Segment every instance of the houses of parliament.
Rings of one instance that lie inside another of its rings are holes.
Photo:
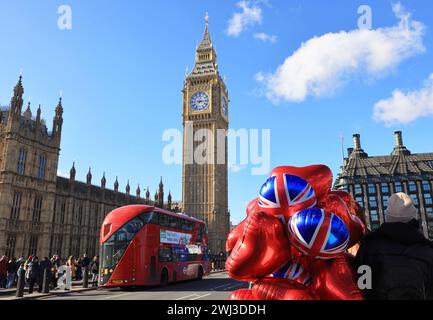
[[[77,181],[75,165],[71,168],[69,178],[57,176],[63,120],[63,109],[61,97],[57,105],[50,132],[41,116],[41,109],[39,105],[34,118],[29,103],[23,113],[23,98],[24,90],[21,75],[15,87],[9,106],[1,108],[0,113],[0,253],[15,257],[32,255],[36,253],[41,256],[56,254],[63,256],[70,255],[78,256],[83,254],[94,255],[98,253],[100,227],[106,214],[118,207],[130,204],[148,204],[179,212],[179,203],[173,203],[170,192],[165,203],[162,178],[155,195],[151,198],[149,187],[142,197],[140,187],[136,188],[135,195],[131,194],[129,181],[124,193],[119,191],[118,178],[114,183],[113,189],[107,188],[105,172],[98,186],[93,184],[90,168],[85,182]]]
[[[70,255],[78,256],[84,253],[95,256],[99,250],[99,237],[100,227],[106,215],[115,208],[130,204],[148,204],[176,212],[183,212],[207,222],[209,233],[209,249],[214,253],[224,250],[226,237],[230,226],[230,214],[228,210],[227,161],[223,164],[216,164],[216,152],[209,152],[209,157],[215,157],[207,164],[188,163],[185,159],[195,146],[183,145],[182,203],[173,201],[170,192],[164,202],[164,187],[162,179],[153,198],[148,188],[143,197],[139,186],[132,195],[128,181],[125,192],[120,192],[117,177],[112,189],[107,187],[105,173],[97,185],[93,183],[90,168],[85,182],[77,181],[75,165],[71,167],[69,179],[57,175],[63,122],[62,97],[56,107],[51,131],[41,116],[41,107],[39,106],[34,117],[30,105],[24,106],[23,96],[24,92],[22,75],[14,89],[9,106],[1,107],[0,114],[0,254],[17,257],[35,254],[46,256],[57,254],[63,257]],[[228,130],[228,91],[218,71],[217,56],[211,40],[208,28],[208,16],[203,38],[196,50],[195,67],[186,77],[183,87],[183,126],[188,122],[192,125],[194,132],[203,129],[211,130],[216,138],[216,130]],[[214,141],[208,141],[209,145],[216,145]]]

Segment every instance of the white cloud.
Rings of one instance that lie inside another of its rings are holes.
[[[392,9],[399,20],[398,25],[370,30],[358,29],[346,32],[330,33],[313,38],[304,43],[278,67],[276,71],[270,74],[258,73],[255,78],[263,83],[266,96],[272,101],[277,102],[281,100],[293,102],[303,102],[309,95],[318,97],[330,95],[337,89],[343,86],[351,77],[358,74],[375,78],[384,76],[400,64],[403,60],[424,52],[423,37],[425,28],[422,23],[412,20],[410,14],[399,4],[395,4]]]
[[[250,26],[257,24],[261,24],[263,19],[262,10],[260,6],[260,1],[246,0],[239,1],[237,5],[242,11],[233,14],[232,18],[228,22],[227,35],[237,37],[245,30]]]
[[[433,72],[425,82],[423,88],[413,91],[404,92],[400,90],[395,90],[390,98],[382,100],[376,103],[374,109],[374,119],[377,121],[381,121],[388,125],[403,123],[408,123],[414,121],[419,118],[433,115]]]
[[[254,38],[260,40],[264,42],[275,43],[277,39],[277,36],[275,35],[269,35],[265,33],[261,32],[263,33],[258,33],[254,34]]]

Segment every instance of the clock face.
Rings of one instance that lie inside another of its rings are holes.
[[[227,114],[228,107],[227,100],[224,96],[222,99],[222,112],[224,115],[228,115]]]
[[[209,99],[208,95],[204,92],[196,92],[191,98],[190,104],[192,109],[196,111],[200,111],[208,109],[209,105]]]

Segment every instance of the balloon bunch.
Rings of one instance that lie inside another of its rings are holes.
[[[226,267],[230,276],[236,280],[253,282],[252,288],[238,290],[232,293],[230,300],[352,300],[364,299],[356,284],[356,276],[350,264],[350,258],[346,251],[360,240],[365,232],[364,224],[355,214],[356,203],[348,193],[340,191],[331,191],[332,183],[332,171],[325,165],[316,165],[306,167],[279,167],[273,170],[270,177],[262,187],[258,197],[247,206],[247,218],[242,222],[229,234],[226,244],[226,250],[231,252],[226,262]]]

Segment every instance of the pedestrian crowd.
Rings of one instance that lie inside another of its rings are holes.
[[[28,292],[32,293],[37,286],[37,292],[41,292],[43,283],[45,276],[50,289],[58,289],[58,279],[66,272],[67,268],[70,268],[71,276],[71,280],[78,281],[82,281],[86,269],[92,276],[91,280],[93,286],[97,286],[98,282],[99,266],[99,257],[95,256],[92,261],[86,254],[77,259],[71,255],[67,260],[62,258],[56,254],[50,259],[46,256],[40,260],[37,255],[30,255],[27,259],[3,256],[0,259],[0,288],[10,289],[17,286],[19,275],[24,275],[25,286],[28,286]],[[62,274],[62,268],[64,271]]]
[[[226,253],[225,254],[222,250],[219,254],[211,255],[210,259],[211,263],[211,269],[212,271],[216,271],[225,270],[225,263],[227,258]]]

